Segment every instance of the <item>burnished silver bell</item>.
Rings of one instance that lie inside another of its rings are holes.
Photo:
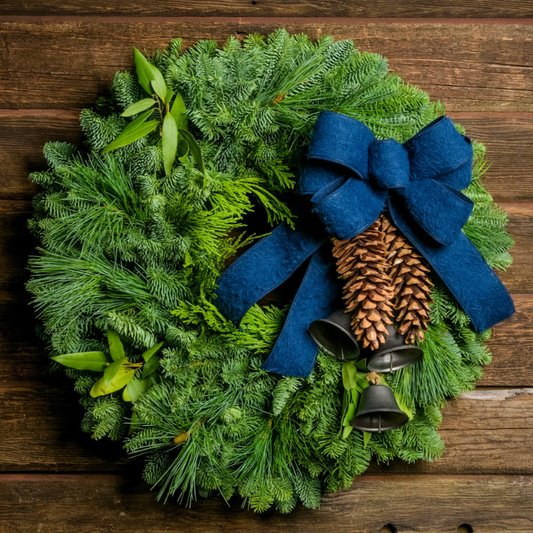
[[[368,432],[380,432],[399,428],[408,421],[408,415],[400,409],[397,403],[393,392],[388,386],[382,385],[371,385],[363,390],[357,412],[349,423],[356,429]]]
[[[344,308],[340,308],[324,319],[319,319],[312,322],[309,327],[309,332],[312,338],[323,351],[341,361],[349,361],[357,359],[360,353],[359,345],[351,329],[350,322],[350,316],[344,312]]]
[[[368,370],[380,373],[392,372],[411,365],[417,362],[423,355],[422,349],[416,345],[405,344],[405,335],[400,334],[393,324],[386,327],[389,333],[385,338],[385,342],[376,350],[371,350],[367,348],[361,350],[361,357],[366,358]]]

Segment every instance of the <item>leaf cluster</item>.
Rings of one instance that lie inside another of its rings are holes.
[[[363,363],[343,365],[322,353],[307,379],[276,376],[260,368],[283,326],[288,307],[253,306],[237,329],[219,313],[211,296],[217,278],[239,249],[252,243],[258,236],[243,232],[253,211],[271,223],[293,220],[299,204],[291,194],[303,150],[310,138],[315,119],[322,110],[336,110],[365,122],[378,137],[405,140],[444,111],[441,105],[430,103],[428,95],[388,72],[387,61],[378,55],[359,52],[352,41],[338,41],[326,36],[312,43],[307,36],[278,31],[269,36],[250,35],[242,42],[232,38],[220,49],[213,41],[201,41],[185,52],[178,39],[148,60],[135,51],[136,72],[116,73],[110,99],[101,99],[94,108],[81,111],[80,122],[87,141],[83,150],[64,143],[48,143],[43,149],[50,168],[30,176],[43,190],[34,199],[34,215],[28,225],[42,245],[30,260],[31,280],[27,284],[56,368],[65,361],[86,412],[81,426],[96,437],[124,438],[128,425],[136,429],[123,442],[129,453],[146,456],[145,480],[159,487],[159,498],[175,497],[187,503],[217,493],[228,499],[236,495],[258,512],[272,507],[287,514],[300,502],[317,509],[323,491],[349,487],[355,477],[366,470],[372,457],[377,461],[435,459],[444,449],[437,431],[445,399],[473,388],[490,356],[485,344],[489,333],[475,334],[469,321],[445,287],[435,280],[430,328],[423,343],[424,359],[413,366],[393,373],[386,381],[411,420],[399,429],[370,437],[346,428],[365,384]],[[481,184],[486,167],[483,145],[474,142],[476,160],[472,185],[464,192],[476,203],[464,231],[492,266],[505,269],[510,263],[506,217]],[[96,372],[103,372],[104,388],[121,384],[119,374],[134,365],[142,365],[122,388],[128,392],[92,395]],[[160,364],[149,387],[136,396],[129,386],[154,359]],[[123,342],[124,354],[113,356],[104,339],[110,330]],[[140,354],[158,345],[164,339],[164,348],[148,361]],[[150,133],[139,135],[152,122],[158,122]],[[180,146],[180,135],[188,146],[188,156]]]

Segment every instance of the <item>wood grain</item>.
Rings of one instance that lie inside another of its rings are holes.
[[[39,190],[28,178],[28,174],[33,171],[46,169],[46,163],[42,154],[42,146],[49,141],[69,142],[79,146],[82,140],[82,135],[78,120],[79,110],[4,110],[0,115],[0,166],[3,170],[0,194],[0,199],[29,199]],[[484,181],[486,187],[498,202],[533,202],[533,188],[530,183],[533,166],[533,120],[525,118],[510,118],[506,116],[471,117],[455,116],[452,112],[451,117],[466,128],[468,135],[486,145],[488,162],[491,164]]]
[[[443,420],[439,432],[445,444],[445,450],[443,456],[434,462],[417,461],[414,465],[397,459],[388,465],[377,465],[373,463],[369,469],[370,473],[437,474],[533,474],[533,465],[529,443],[533,436],[533,428],[531,422],[531,414],[533,407],[533,389],[485,389],[479,388],[470,393],[461,394],[458,399],[449,401],[443,411]]]
[[[85,410],[78,404],[79,396],[72,389],[72,381],[56,375],[52,377],[43,376],[40,380],[19,382],[16,386],[4,382],[0,391],[0,412],[3,434],[12,436],[0,442],[0,471],[90,472],[123,471],[128,464],[128,470],[138,465],[136,472],[141,473],[141,461],[128,460],[121,442],[113,442],[106,438],[101,441],[95,441],[79,428]],[[42,373],[45,374],[47,365],[43,360]]]
[[[289,3],[282,0],[227,0],[223,2],[207,2],[200,0],[177,3],[170,0],[153,0],[149,2],[137,0],[128,3],[127,14],[120,0],[111,0],[104,3],[93,0],[72,0],[62,3],[51,0],[25,0],[21,2],[5,2],[0,8],[0,15],[38,15],[42,16],[61,15],[94,15],[113,16],[126,14],[130,16],[193,16],[198,17],[202,16],[277,17],[358,17],[362,18],[375,17],[399,18],[408,17],[418,18],[439,17],[487,18],[492,17],[533,17],[533,3],[529,0],[512,0],[504,2],[495,2],[491,0],[473,0],[466,2],[455,0],[440,3],[421,0],[406,1],[378,0],[371,2],[356,0],[348,2],[341,0],[294,0]]]
[[[461,524],[470,524],[475,532],[533,532],[533,428],[531,421],[533,394],[533,193],[531,170],[533,163],[533,26],[530,20],[436,20],[440,17],[533,17],[533,0],[449,2],[362,0],[228,0],[224,2],[144,0],[97,2],[93,0],[24,0],[0,4],[0,272],[0,384],[0,533],[83,533],[187,531],[193,533],[262,531],[376,533],[387,523],[402,532],[455,532]],[[299,507],[290,517],[271,512],[258,516],[241,509],[237,498],[229,509],[219,497],[199,502],[190,511],[172,502],[164,506],[141,480],[142,462],[128,460],[119,442],[95,441],[79,429],[82,412],[70,380],[61,374],[51,374],[43,345],[32,332],[36,322],[23,286],[28,276],[25,265],[34,245],[25,227],[31,212],[30,199],[37,190],[27,179],[28,172],[45,168],[41,148],[48,139],[80,143],[82,138],[77,119],[79,110],[107,92],[116,70],[132,69],[131,45],[153,51],[175,37],[183,37],[186,46],[205,38],[223,41],[232,34],[242,39],[249,32],[269,33],[279,26],[317,38],[324,34],[355,39],[361,49],[383,54],[405,81],[419,86],[447,104],[447,113],[467,128],[469,134],[487,145],[491,166],[485,185],[510,214],[509,228],[516,241],[514,267],[501,277],[514,294],[517,315],[496,327],[490,344],[494,358],[476,390],[448,403],[443,412],[441,435],[446,445],[445,455],[437,462],[375,464],[346,492],[326,495],[320,513]]]
[[[272,512],[258,515],[242,509],[238,500],[232,500],[229,508],[221,498],[213,498],[194,504],[190,510],[171,502],[164,505],[155,502],[153,494],[148,493],[145,486],[135,478],[113,475],[60,475],[0,474],[0,533],[34,533],[107,533],[113,531],[160,533],[171,531],[197,533],[218,533],[226,531],[238,533],[283,531],[287,533],[309,532],[314,533],[377,533],[385,524],[390,524],[402,532],[449,533],[457,531],[458,526],[467,523],[477,532],[492,533],[510,532],[527,533],[533,529],[533,479],[525,476],[430,476],[364,475],[357,480],[351,489],[324,497],[320,511],[312,511],[299,506],[290,516]]]
[[[515,295],[512,296],[517,310],[514,316],[493,328],[493,333],[489,345],[493,355],[493,359],[490,365],[486,367],[482,378],[479,383],[482,386],[499,386],[503,382],[507,386],[531,386],[533,382],[533,359],[531,355],[533,351],[533,301],[529,295]]]
[[[230,34],[242,38],[250,32],[268,33],[280,26],[280,22],[239,19],[220,21],[158,20],[118,22],[106,18],[90,21],[4,22],[0,23],[0,108],[75,108],[92,105],[96,97],[107,90],[115,70],[132,68],[131,45],[153,51],[175,37],[183,37],[186,47],[201,39],[215,39],[222,43]],[[367,50],[387,56],[392,69],[396,71],[408,82],[419,86],[428,92],[432,98],[445,101],[449,112],[468,111],[533,112],[533,56],[531,52],[533,25],[523,24],[497,25],[493,24],[395,23],[373,23],[349,20],[345,23],[282,24],[292,33],[307,32],[312,39],[328,33],[338,39],[354,38],[361,50]]]
[[[84,410],[77,404],[78,395],[72,391],[71,383],[68,379],[55,376],[32,382],[8,383],[0,391],[0,414],[5,434],[14,438],[0,440],[0,471],[5,472],[124,472],[134,470],[141,474],[143,460],[128,458],[120,442],[112,442],[107,439],[96,442],[79,429]],[[449,401],[443,412],[443,420],[440,433],[446,445],[444,456],[432,463],[421,461],[411,464],[397,460],[388,465],[371,464],[369,473],[434,474],[533,474],[533,449],[529,444],[533,436],[530,413],[533,409],[533,389],[513,389],[479,389],[474,392],[460,395],[458,399]]]
[[[26,221],[31,215],[31,206],[29,201],[0,200],[0,270],[3,274],[0,283],[0,346],[4,361],[11,361],[7,367],[0,365],[0,379],[13,381],[42,378],[41,366],[47,364],[38,357],[43,348],[33,333],[35,320],[24,285],[29,275],[25,268],[28,256],[35,250],[33,240],[26,228]],[[531,261],[533,226],[533,204],[504,204],[510,215],[509,229],[517,242],[513,252],[515,261],[511,269],[500,276],[514,295],[517,311],[514,317],[495,327],[490,346],[493,352],[493,363],[487,367],[481,384],[488,386],[527,386],[533,384],[533,360],[530,355],[533,349],[533,265]],[[271,297],[278,303],[281,297],[286,300],[290,299],[295,287],[290,283]]]

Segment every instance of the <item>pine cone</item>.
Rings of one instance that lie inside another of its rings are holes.
[[[394,297],[394,288],[393,281],[389,274],[391,267],[388,261],[388,247],[386,241],[386,234],[381,225],[389,223],[382,215],[375,223],[362,233],[351,239],[344,241],[333,239],[333,255],[336,259],[337,271],[340,278],[346,280],[343,290],[343,298],[346,303],[346,311],[352,314],[351,326],[358,341],[362,341],[363,347],[369,347],[376,350],[385,340],[385,335],[389,335],[385,326],[393,324],[393,310],[391,304]]]
[[[399,334],[406,334],[406,343],[413,344],[415,340],[422,341],[430,320],[429,313],[429,308],[431,289],[433,285],[427,276],[430,271],[423,258],[414,248],[411,244],[389,220],[385,219],[382,228],[386,234],[385,241],[389,250],[388,261],[391,266],[390,275],[393,281],[394,293],[393,304],[396,314]]]

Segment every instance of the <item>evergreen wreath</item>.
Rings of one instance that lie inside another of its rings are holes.
[[[267,37],[253,34],[241,41],[231,37],[221,49],[215,41],[201,41],[184,52],[179,38],[148,61],[135,50],[137,73],[117,72],[109,95],[81,112],[80,121],[87,142],[80,148],[62,142],[47,143],[43,150],[50,169],[29,176],[43,188],[33,201],[35,213],[28,226],[41,244],[28,263],[32,274],[28,287],[42,325],[39,330],[54,360],[53,368],[65,368],[86,411],[81,427],[96,439],[122,440],[128,453],[147,456],[143,479],[158,487],[160,499],[175,496],[186,503],[218,493],[227,501],[236,493],[257,513],[273,507],[286,514],[299,502],[316,509],[324,491],[346,489],[374,458],[377,462],[431,460],[440,456],[444,446],[437,432],[445,399],[473,389],[491,356],[485,344],[491,332],[477,333],[444,284],[432,278],[430,320],[422,343],[424,358],[414,365],[382,376],[410,421],[402,427],[385,433],[353,432],[349,422],[366,381],[363,363],[342,363],[322,352],[309,378],[279,376],[260,368],[283,326],[287,307],[255,304],[238,329],[219,312],[212,297],[217,279],[235,255],[259,237],[253,232],[282,221],[292,225],[297,217],[292,194],[299,162],[320,111],[334,110],[364,122],[379,139],[391,137],[403,142],[444,112],[442,105],[388,71],[385,57],[358,51],[351,40],[335,42],[330,36],[311,43],[308,37],[279,30]],[[514,244],[506,231],[507,216],[481,184],[487,167],[484,145],[474,141],[473,180],[464,192],[476,205],[463,230],[491,267],[502,271],[512,263],[508,250]]]

